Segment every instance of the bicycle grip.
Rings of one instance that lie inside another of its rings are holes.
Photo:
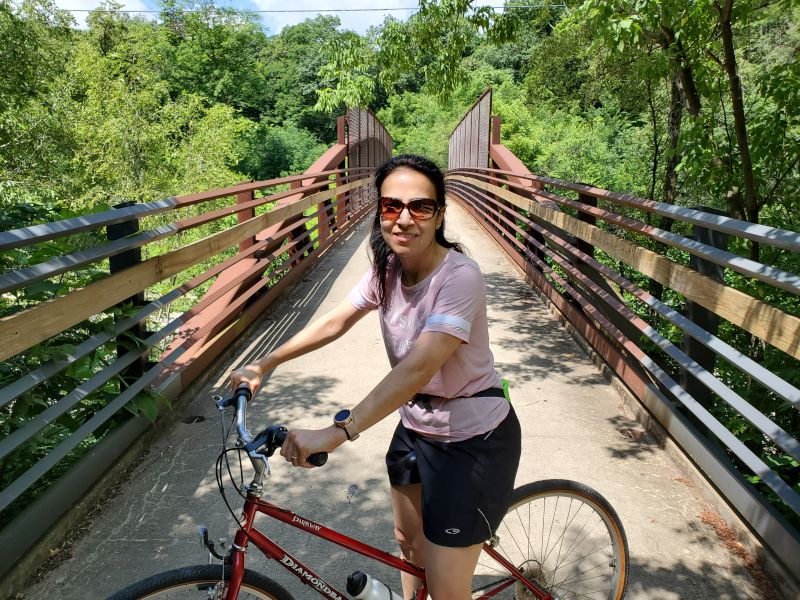
[[[252,390],[247,382],[241,382],[234,391],[232,395],[228,397],[222,397],[216,402],[216,406],[221,410],[230,407],[238,408],[238,399],[240,396],[244,398],[246,403],[248,403],[252,397]]]
[[[328,455],[326,451],[312,454],[307,457],[307,462],[317,467],[320,467],[327,463]],[[275,434],[275,443],[277,446],[281,446],[285,440],[288,433],[285,429],[280,431]]]
[[[245,397],[246,402],[250,403],[249,402],[252,397],[252,389],[247,382],[241,382],[237,387],[234,392],[234,399],[241,395]]]

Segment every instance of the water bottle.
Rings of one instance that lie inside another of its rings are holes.
[[[402,600],[402,596],[394,592],[385,584],[360,571],[356,571],[347,578],[347,593],[356,600]]]

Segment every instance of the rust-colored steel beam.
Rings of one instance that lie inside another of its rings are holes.
[[[347,145],[336,144],[326,152],[305,171],[303,175],[313,174],[315,176],[303,178],[295,177],[290,184],[293,189],[303,190],[295,193],[283,194],[275,208],[280,208],[295,203],[304,197],[308,192],[307,188],[315,190],[320,187],[326,185],[329,176],[336,173],[336,169],[342,161],[347,151]],[[243,282],[238,286],[232,288],[204,311],[193,318],[182,331],[205,330],[205,324],[215,320],[215,315],[226,312],[226,308],[233,303],[237,297],[244,293],[248,287],[256,283],[258,276],[254,275],[252,279]],[[251,271],[258,259],[251,257],[242,260],[219,276],[207,293],[212,294],[233,280],[238,280],[241,274]],[[256,237],[273,237],[275,233],[290,224],[288,220],[268,228]],[[299,226],[290,233],[290,237],[298,237],[303,229]],[[174,367],[179,368],[188,358],[180,357]],[[302,219],[299,215],[289,220],[294,224]],[[168,347],[168,352],[178,345],[174,342]],[[212,331],[209,337],[215,335],[217,331]]]
[[[296,283],[315,261],[311,260],[303,260],[286,275],[274,286],[243,310],[240,316],[226,328],[212,338],[205,341],[202,347],[196,344],[181,356],[182,364],[180,368],[173,366],[167,375],[180,374],[180,388],[185,389],[202,372],[212,365],[217,356],[262,315],[267,308],[274,302],[287,287]],[[343,222],[336,233],[323,242],[315,252],[316,256],[325,251],[334,241],[347,232],[371,211],[372,207],[368,206],[352,215],[350,219]]]
[[[230,196],[236,196],[238,193],[246,191],[254,191],[286,184],[290,184],[296,181],[303,181],[309,178],[308,170],[301,174],[266,180],[250,182],[245,182],[226,188],[222,188],[175,197],[175,206],[180,207],[186,206],[198,203]],[[369,170],[368,168],[355,168],[350,170],[350,176],[367,174]],[[335,174],[338,169],[331,169],[315,173],[315,176],[318,178]]]
[[[239,192],[236,197],[236,202],[238,206],[248,205],[253,201],[254,197],[252,190]],[[237,212],[237,222],[240,223],[246,221],[255,216],[255,211],[254,207],[249,207],[247,208],[243,208]],[[243,252],[256,243],[255,235],[250,238],[239,243],[239,252]]]

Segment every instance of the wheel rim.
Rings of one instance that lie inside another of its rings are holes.
[[[499,542],[494,548],[530,580],[558,600],[618,600],[624,587],[625,560],[621,533],[608,513],[592,498],[569,489],[554,489],[525,497],[511,506],[496,533]],[[479,559],[475,581],[477,587],[487,594],[504,579],[508,579],[507,571],[484,552]],[[517,581],[493,597],[518,600],[531,600],[538,597],[521,582]],[[482,597],[480,592],[473,597]]]
[[[225,590],[219,581],[195,581],[176,584],[170,587],[142,597],[142,600],[218,600],[224,597]],[[274,600],[274,596],[265,593],[247,584],[243,584],[237,600]]]

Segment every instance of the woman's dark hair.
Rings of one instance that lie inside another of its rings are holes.
[[[402,154],[392,158],[378,168],[375,178],[375,187],[380,198],[382,184],[389,175],[398,168],[405,168],[413,170],[425,176],[435,186],[437,210],[446,206],[444,177],[438,166],[431,160],[421,156],[410,154]],[[386,308],[386,283],[390,257],[394,254],[384,240],[381,228],[380,202],[378,202],[371,231],[370,244],[373,265],[376,272],[378,284],[378,294],[381,308]],[[435,241],[440,245],[463,253],[463,249],[459,244],[447,240],[444,235],[444,219],[435,232]]]

